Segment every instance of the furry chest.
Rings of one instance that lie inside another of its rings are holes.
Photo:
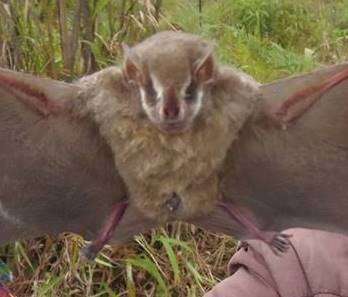
[[[127,185],[131,201],[148,216],[166,220],[173,216],[181,219],[195,214],[201,206],[213,203],[217,197],[217,179],[216,175],[224,156],[220,151],[222,146],[209,145],[210,141],[203,146],[202,140],[206,137],[197,137],[197,135],[186,135],[179,137],[167,137],[160,134],[156,131],[142,131],[132,135],[125,133],[120,133],[120,125],[117,125],[112,137],[111,145],[114,151],[116,165]],[[167,207],[174,194],[180,198],[179,211],[172,213]]]

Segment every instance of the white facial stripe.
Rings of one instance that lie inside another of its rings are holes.
[[[153,85],[154,90],[157,96],[157,106],[163,105],[164,95],[165,88],[163,86],[157,78],[157,77],[151,74],[151,78]],[[203,104],[203,100],[204,92],[200,87],[197,92],[196,96],[195,101],[190,104],[190,108],[192,112],[191,114],[193,118],[197,116],[201,109]],[[154,112],[154,108],[148,105],[146,101],[146,92],[144,88],[140,88],[141,102],[143,109],[146,113],[149,116],[150,120],[155,120],[153,117]],[[180,111],[177,120],[184,120],[186,113],[187,105],[188,103],[183,100],[179,100],[180,107]],[[191,77],[189,76],[185,82],[180,90],[180,97],[183,98],[185,97],[187,88],[188,88],[191,82]]]
[[[141,102],[143,108],[147,115],[151,115],[151,111],[150,107],[146,104],[146,94],[144,89],[142,88],[140,88],[140,92]]]
[[[163,87],[157,78],[152,74],[151,73],[151,78],[153,85],[155,91],[157,95],[157,100],[163,100],[164,89]]]
[[[198,114],[202,106],[203,96],[204,94],[202,89],[199,89],[197,93],[196,102],[194,105],[193,116],[194,117]]]

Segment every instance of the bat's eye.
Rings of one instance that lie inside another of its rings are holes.
[[[196,85],[192,80],[190,84],[186,89],[185,92],[185,100],[189,102],[193,101],[195,99],[196,95]]]

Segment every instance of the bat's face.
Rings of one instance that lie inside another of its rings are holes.
[[[188,74],[185,76],[187,77],[186,81],[177,83],[175,80],[170,80],[168,84],[162,81],[160,77],[156,77],[156,75],[151,75],[145,85],[139,85],[141,97],[141,105],[149,120],[162,131],[168,133],[175,133],[182,132],[190,128],[195,118],[200,112],[204,95],[203,89],[193,77]]]
[[[201,54],[197,57],[192,58],[182,49],[174,44],[169,48],[165,45],[163,49],[157,47],[154,54],[149,47],[144,51],[137,54],[137,59],[127,59],[125,65],[126,74],[131,78],[135,86],[139,91],[142,109],[149,121],[165,133],[181,133],[189,130],[204,106],[207,92],[213,80],[214,63],[211,51],[203,55]]]

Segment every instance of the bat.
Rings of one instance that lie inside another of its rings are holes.
[[[81,234],[88,238],[99,237],[89,250],[93,256],[113,234],[113,228],[118,224],[114,237],[121,240],[162,223],[138,209],[129,199],[124,181],[114,168],[112,147],[99,132],[94,115],[83,104],[87,89],[92,95],[94,88],[87,88],[96,75],[72,85],[5,70],[0,70],[0,119],[1,125],[0,136],[6,143],[0,150],[2,165],[0,192],[0,217],[3,227],[0,236],[1,242],[48,233],[53,234],[69,231]],[[306,226],[321,226],[343,231],[347,222],[339,218],[347,200],[337,196],[320,200],[324,206],[315,205],[313,195],[319,192],[305,180],[298,184],[294,183],[294,189],[299,191],[308,186],[307,192],[291,194],[292,188],[287,172],[281,172],[283,161],[289,160],[305,147],[307,154],[303,153],[296,167],[290,166],[294,171],[294,177],[298,177],[306,162],[313,159],[315,149],[310,145],[300,146],[311,139],[302,133],[313,130],[316,116],[309,121],[310,116],[317,108],[319,116],[324,118],[326,106],[320,108],[322,102],[326,102],[325,97],[345,85],[342,81],[347,75],[342,69],[347,66],[343,65],[297,78],[260,87],[262,96],[251,118],[243,127],[237,140],[233,142],[224,161],[224,168],[219,174],[223,200],[200,214],[190,213],[183,217],[171,214],[170,219],[182,219],[213,230],[237,234],[260,235],[259,230],[280,230],[284,227],[298,224]],[[143,83],[134,56],[131,64],[126,61],[125,73],[119,81],[123,89],[123,78],[133,81],[140,78],[138,82]],[[172,98],[158,110],[170,117],[177,116],[178,103],[173,104]],[[181,202],[176,195],[171,195],[163,201],[166,208],[176,210]],[[318,188],[327,194],[334,190],[328,185],[324,188],[325,178],[319,172],[316,177]],[[212,60],[208,54],[203,57],[204,66],[203,77],[211,75]],[[261,162],[278,180],[278,184],[273,184],[277,179],[266,181],[263,169],[255,170]],[[327,173],[333,170],[329,162],[321,164],[320,156],[312,163]],[[224,84],[215,84],[232,92],[234,84],[228,84],[223,80]],[[245,208],[257,220],[257,224],[248,219],[249,215],[242,212]],[[241,75],[233,80],[241,85],[246,78]],[[314,208],[298,209],[299,201]],[[268,146],[255,135],[269,140]],[[345,161],[343,148],[339,155],[341,160]],[[332,125],[336,115],[334,110],[330,119]],[[318,141],[319,152],[323,142]],[[313,85],[310,90],[305,89],[309,85]],[[296,92],[305,90],[304,95]],[[289,182],[286,188],[284,180]],[[275,159],[269,158],[274,153]],[[279,146],[274,145],[279,140]],[[339,143],[338,147],[345,147]]]

